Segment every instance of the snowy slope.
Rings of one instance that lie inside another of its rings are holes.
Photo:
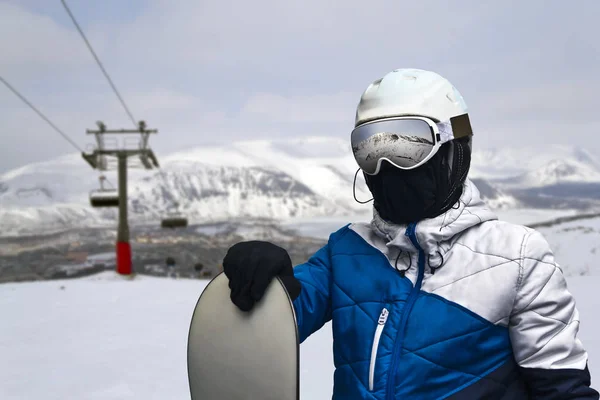
[[[480,149],[475,145],[472,161],[473,166],[471,172],[472,176],[492,180],[519,176],[543,167],[558,160],[568,160],[578,164],[588,166],[596,171],[600,170],[600,163],[597,157],[583,148],[561,145],[547,145],[541,144],[535,148],[510,146],[505,148]]]
[[[91,208],[75,204],[57,204],[59,205],[50,206],[19,208],[0,208],[0,236],[14,236],[25,235],[33,233],[53,233],[76,227],[101,226],[115,226],[115,218],[103,218],[103,215],[109,215],[109,213],[94,212]]]
[[[562,223],[549,227],[541,227],[537,229],[542,233],[551,245],[557,259],[566,276],[587,276],[591,275],[600,277],[600,266],[598,262],[600,255],[600,217],[595,218]]]
[[[206,285],[206,281],[178,280],[142,277],[127,281],[109,272],[94,277],[71,280],[0,285],[0,314],[3,318],[0,334],[0,396],[3,400],[32,399],[59,400],[69,399],[88,400],[140,400],[189,399],[186,359],[186,347],[190,318],[198,297]],[[333,365],[331,327],[328,323],[301,345],[301,400],[331,399],[333,380]],[[600,323],[596,317],[600,299],[596,294],[600,278],[569,277],[568,287],[576,297],[582,323],[579,336],[589,353],[589,366],[596,389],[600,372]]]
[[[591,165],[576,161],[565,159],[555,159],[536,169],[506,181],[506,186],[513,187],[526,187],[530,188],[554,185],[561,183],[600,183],[600,171]]]
[[[557,219],[563,217],[567,217],[580,214],[575,210],[562,210],[517,208],[517,209],[511,209],[497,210],[493,211],[498,215],[499,219],[514,223],[527,225],[541,223]]]
[[[478,189],[482,198],[486,200],[487,204],[490,208],[498,210],[503,209],[512,209],[518,207],[520,204],[518,200],[502,189],[493,185],[490,181],[482,178],[473,178],[471,179]]]
[[[348,141],[319,137],[310,137],[303,139],[282,142],[264,141],[255,141],[239,143],[234,146],[239,151],[285,173],[298,181],[303,182],[318,194],[335,202],[337,206],[347,209],[361,209],[354,200],[351,192],[354,175],[357,169],[356,163],[352,155]],[[365,181],[357,179],[358,193],[367,196],[367,190],[366,185],[360,185]]]
[[[79,205],[86,204],[89,192],[99,186],[97,173],[87,167],[80,155],[73,154],[57,158],[50,161],[32,164],[10,171],[0,176],[0,208],[5,209],[9,207],[29,208],[49,206],[60,204]]]
[[[205,220],[225,219],[235,217],[266,217],[279,219],[296,216],[333,213],[342,211],[328,198],[320,195],[307,186],[278,170],[259,167],[240,168],[236,167],[223,167],[196,165],[197,170],[193,172],[171,171],[160,174],[160,184],[156,186],[156,177],[147,177],[133,184],[131,189],[132,199],[132,216],[146,216],[152,213],[160,214],[160,210],[176,210],[175,203],[179,203],[181,210],[192,220]]]

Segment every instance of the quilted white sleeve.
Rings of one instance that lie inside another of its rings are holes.
[[[516,297],[509,325],[511,339],[516,361],[522,368],[559,369],[570,369],[585,370],[588,357],[581,342],[577,337],[580,323],[574,297],[568,290],[566,281],[561,270],[558,266],[548,243],[539,232],[531,230],[525,238],[521,249],[520,272]]]

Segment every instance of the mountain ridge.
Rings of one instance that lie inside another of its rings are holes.
[[[357,204],[352,194],[352,186],[357,167],[348,142],[339,138],[314,136],[300,139],[243,141],[221,145],[201,146],[163,156],[161,171],[130,170],[128,187],[131,224],[157,221],[167,213],[179,211],[185,214],[192,222],[211,222],[236,218],[263,218],[276,220],[370,214],[373,204]],[[54,159],[23,166],[0,175],[0,236],[61,227],[115,223],[116,210],[94,210],[89,205],[89,192],[98,188],[96,172],[87,167],[79,154],[72,154]],[[470,177],[480,189],[484,198],[492,208],[536,207],[538,203],[546,207],[588,207],[594,200],[583,202],[567,201],[560,197],[563,190],[561,185],[570,184],[563,191],[573,191],[573,184],[587,184],[580,189],[589,197],[593,195],[596,182],[600,190],[600,169],[597,162],[586,150],[575,147],[549,146],[545,154],[536,149],[515,149],[475,150]],[[356,182],[356,195],[362,201],[372,197],[359,173]],[[541,202],[537,195],[545,190],[558,199],[554,202]],[[109,180],[116,183],[115,174],[111,170]]]

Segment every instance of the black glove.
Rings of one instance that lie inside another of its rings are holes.
[[[262,297],[272,279],[276,276],[280,277],[293,301],[300,293],[301,287],[300,283],[294,276],[292,262],[286,250],[269,242],[259,241],[239,242],[229,249],[223,261],[223,270],[229,281],[229,287],[231,291],[231,300],[241,311],[249,311]]]

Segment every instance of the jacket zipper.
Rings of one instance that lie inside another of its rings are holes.
[[[411,223],[407,229],[405,235],[409,237],[412,243],[418,251],[418,275],[417,280],[408,297],[404,308],[401,315],[401,319],[397,334],[392,357],[392,363],[388,375],[386,400],[394,400],[395,378],[398,365],[398,361],[405,337],[405,330],[408,319],[421,288],[424,273],[425,255],[416,238],[416,223]]]
[[[378,348],[382,332],[387,321],[389,313],[388,309],[384,307],[379,317],[378,324],[375,333],[372,347],[370,364],[369,375],[369,390],[373,392],[374,384],[374,376],[376,360]]]

